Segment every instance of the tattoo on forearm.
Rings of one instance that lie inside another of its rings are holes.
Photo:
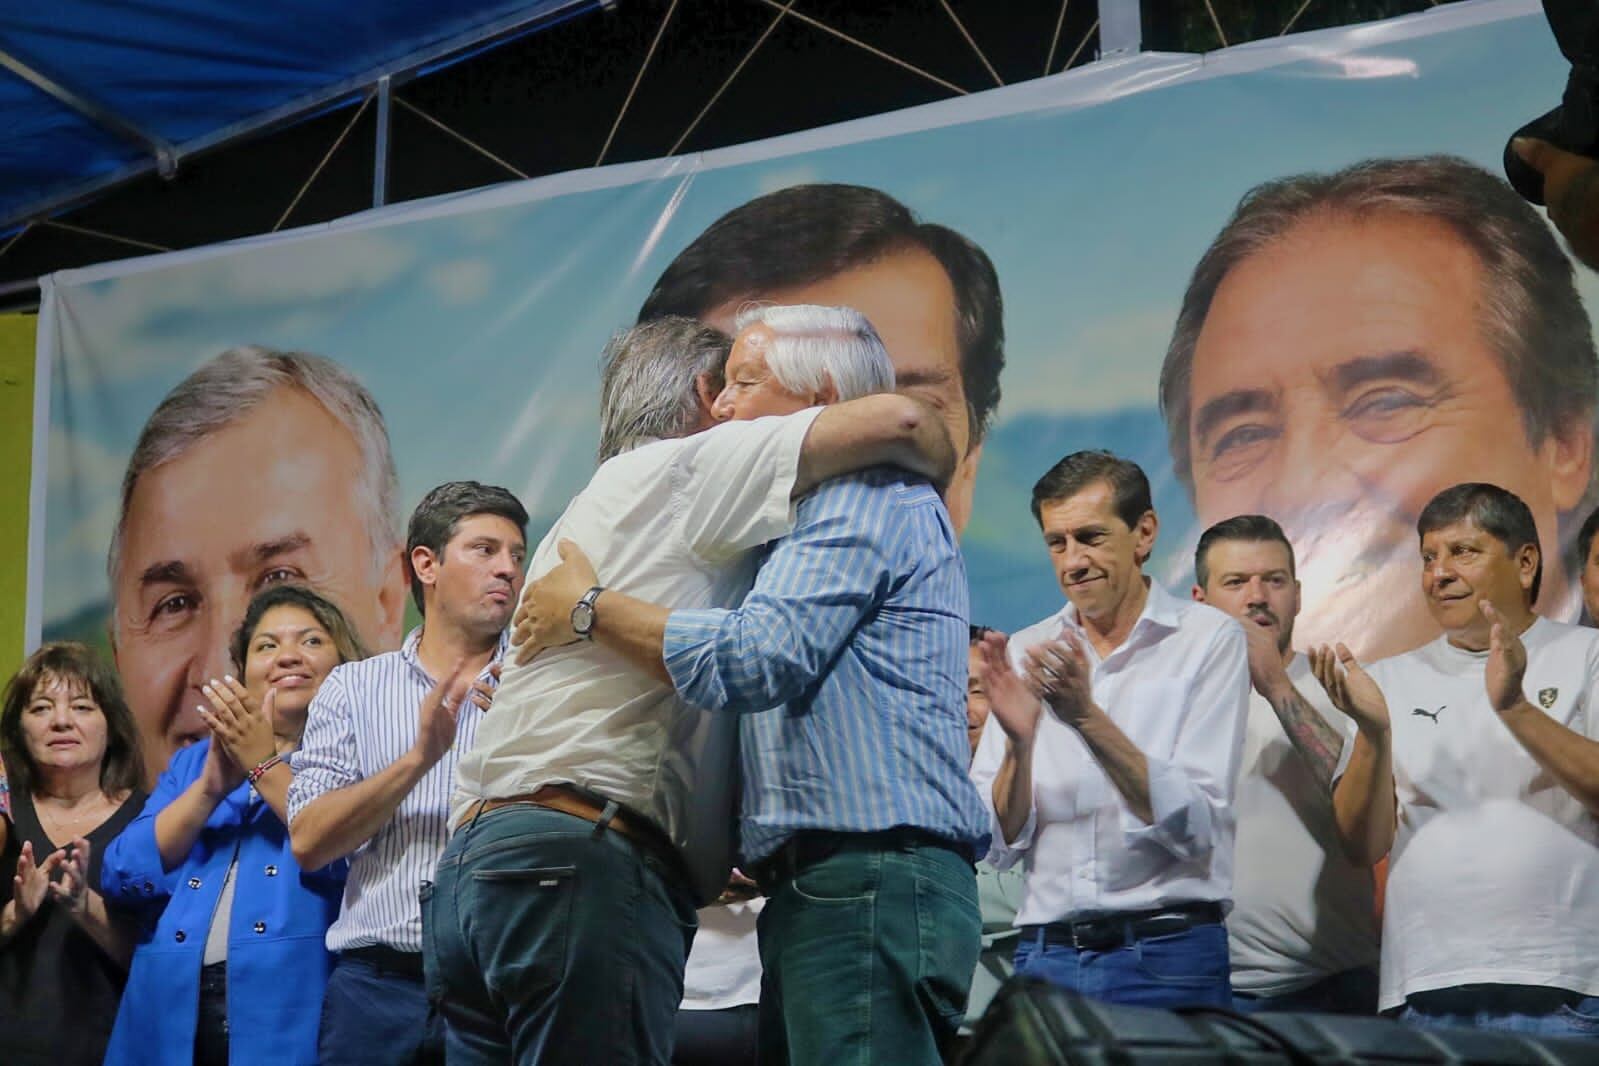
[[[1342,751],[1343,737],[1329,726],[1317,710],[1293,688],[1286,696],[1273,702],[1272,707],[1292,745],[1305,762],[1320,785],[1330,792],[1333,774]]]

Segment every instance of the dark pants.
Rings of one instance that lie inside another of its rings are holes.
[[[340,1066],[420,1066],[443,1061],[443,1027],[430,1010],[420,975],[341,953],[328,980],[322,1013],[318,1049],[320,1060]]]
[[[454,834],[439,863],[430,897],[424,904],[424,943],[430,996],[446,1022],[449,1063],[569,1063],[575,1066],[624,1066],[669,1063],[687,953],[697,923],[692,897],[681,877],[657,856],[613,830],[601,829],[581,818],[531,805],[513,805],[484,814]]]
[[[1024,927],[1015,955],[1015,973],[1045,979],[1056,985],[1100,1001],[1154,1007],[1231,1006],[1230,971],[1225,926],[1218,922],[1207,922],[1179,932],[1137,939],[1104,951],[1080,949],[1048,939],[1045,926]]]
[[[755,1066],[758,1060],[758,1006],[753,1003],[714,1010],[678,1010],[675,1036],[672,1066]]]
[[[1470,985],[1413,994],[1396,1013],[1399,1020],[1410,1026],[1426,1029],[1472,1028],[1508,1032],[1530,1036],[1599,1039],[1599,998],[1550,987],[1484,984]]]
[[[1307,1012],[1368,1015],[1375,1014],[1377,1010],[1379,979],[1376,971],[1370,968],[1358,968],[1330,975],[1308,986],[1283,994],[1263,996],[1233,990],[1235,1009],[1245,1013]]]
[[[885,847],[885,834],[837,834],[832,852],[772,881],[770,898],[757,924],[763,968],[760,1041],[762,1066],[848,1066],[937,1064],[956,1036],[979,951],[981,930],[973,865],[952,848],[921,838]]]
[[[202,966],[194,1055],[195,1066],[229,1066],[229,1035],[227,1014],[226,961]]]

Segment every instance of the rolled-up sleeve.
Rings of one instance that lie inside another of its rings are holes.
[[[304,808],[324,794],[356,783],[361,780],[353,710],[340,668],[336,667],[324,681],[311,703],[301,745],[293,760],[293,777],[288,791],[287,812],[290,826]]]
[[[155,834],[156,817],[183,793],[198,776],[211,741],[205,740],[175,754],[140,813],[107,847],[102,858],[100,876],[101,893],[109,903],[124,906],[137,906],[166,901],[171,892],[170,875],[164,868]]]
[[[1231,820],[1237,772],[1242,752],[1250,688],[1246,640],[1240,624],[1230,619],[1215,633],[1195,678],[1171,759],[1164,760],[1146,754],[1152,822],[1146,823],[1128,808],[1123,807],[1122,828],[1129,846],[1155,845],[1182,861],[1206,859],[1216,846],[1218,828],[1224,819]]]
[[[663,641],[663,660],[679,693],[691,704],[713,710],[760,711],[794,700],[816,685],[865,615],[887,596],[890,570],[883,546],[891,542],[885,533],[898,499],[894,486],[840,478],[826,484],[800,502],[794,532],[773,547],[742,606],[733,610],[684,610],[671,612]]]

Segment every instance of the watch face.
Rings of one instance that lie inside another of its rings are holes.
[[[594,610],[592,604],[581,601],[573,607],[571,614],[571,622],[574,632],[580,636],[587,636],[592,629],[594,618]]]

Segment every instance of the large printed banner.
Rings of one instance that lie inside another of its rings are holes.
[[[1534,0],[1480,0],[1382,24],[1249,45],[1205,57],[1143,55],[950,102],[707,155],[577,173],[379,211],[329,227],[62,274],[46,285],[29,616],[37,636],[109,640],[156,757],[200,731],[194,685],[226,668],[225,646],[251,592],[274,579],[299,578],[331,593],[377,649],[398,645],[408,610],[400,548],[405,513],[435,483],[468,477],[511,487],[532,512],[536,540],[591,474],[597,437],[597,358],[608,336],[644,316],[681,312],[725,324],[746,299],[853,304],[879,326],[906,388],[937,403],[967,456],[951,499],[969,564],[974,620],[1011,630],[1058,609],[1063,601],[1028,505],[1032,483],[1067,451],[1102,446],[1139,461],[1152,477],[1161,529],[1150,573],[1184,593],[1198,531],[1217,519],[1256,510],[1278,517],[1297,544],[1305,598],[1296,643],[1343,639],[1366,657],[1398,652],[1434,634],[1420,597],[1414,518],[1434,491],[1463,480],[1498,481],[1532,505],[1547,552],[1543,609],[1566,618],[1580,610],[1565,546],[1593,501],[1595,364],[1590,315],[1599,279],[1574,270],[1549,228],[1497,175],[1508,132],[1558,101],[1567,69]],[[234,352],[242,344],[326,356],[345,371]]]

